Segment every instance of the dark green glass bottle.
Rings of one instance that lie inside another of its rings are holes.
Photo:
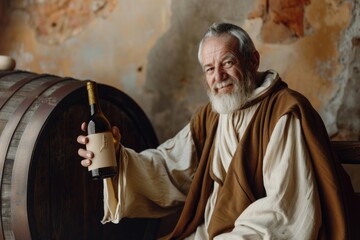
[[[104,114],[101,109],[97,87],[96,82],[92,81],[87,81],[87,88],[90,110],[90,117],[88,123],[87,130],[88,134],[89,142],[86,146],[86,148],[94,153],[94,157],[92,163],[88,168],[90,175],[93,179],[101,179],[111,177],[117,174],[117,169],[115,149],[113,141],[113,137],[110,124],[108,120]]]

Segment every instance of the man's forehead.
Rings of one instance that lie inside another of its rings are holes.
[[[202,50],[202,58],[204,59],[209,57],[213,57],[214,54],[231,53],[235,53],[236,50],[237,52],[238,43],[237,39],[233,36],[228,34],[226,35],[209,37],[204,40]]]

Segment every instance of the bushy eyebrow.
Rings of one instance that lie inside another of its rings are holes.
[[[203,65],[202,68],[205,69],[212,66],[214,64],[205,64],[207,65]]]
[[[225,60],[233,59],[237,60],[237,58],[236,54],[228,52],[229,53],[224,54],[221,58],[221,61],[219,62],[223,62]],[[209,67],[211,67],[214,65],[211,63],[207,63],[209,64],[206,64],[202,66],[203,70],[204,70]]]
[[[237,58],[235,54],[229,53],[227,54],[225,54],[222,58],[221,62],[228,59],[235,59],[236,61]]]

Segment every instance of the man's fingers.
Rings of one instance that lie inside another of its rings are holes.
[[[81,125],[81,129],[82,131],[86,131],[87,127],[87,123],[85,122],[84,121]]]
[[[112,132],[114,137],[116,141],[116,142],[120,142],[121,140],[121,134],[119,128],[115,126],[112,127]]]
[[[79,150],[78,148],[78,155],[82,157],[82,158],[89,159],[93,158],[93,153],[84,149],[80,148]]]
[[[87,159],[85,159],[81,161],[81,165],[84,167],[89,167],[91,164],[92,163],[91,160]]]
[[[88,142],[88,138],[85,136],[81,135],[77,137],[77,142],[81,144],[87,144]]]

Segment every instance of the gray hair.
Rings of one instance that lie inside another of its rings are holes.
[[[201,41],[200,41],[198,53],[198,60],[201,65],[202,65],[201,56],[202,45],[206,38],[211,37],[217,37],[222,36],[227,34],[235,37],[238,39],[239,47],[239,54],[246,59],[251,59],[253,56],[253,54],[256,50],[255,46],[252,40],[246,31],[244,30],[240,27],[233,24],[227,23],[214,23],[213,25],[209,27],[208,31],[205,34]]]

